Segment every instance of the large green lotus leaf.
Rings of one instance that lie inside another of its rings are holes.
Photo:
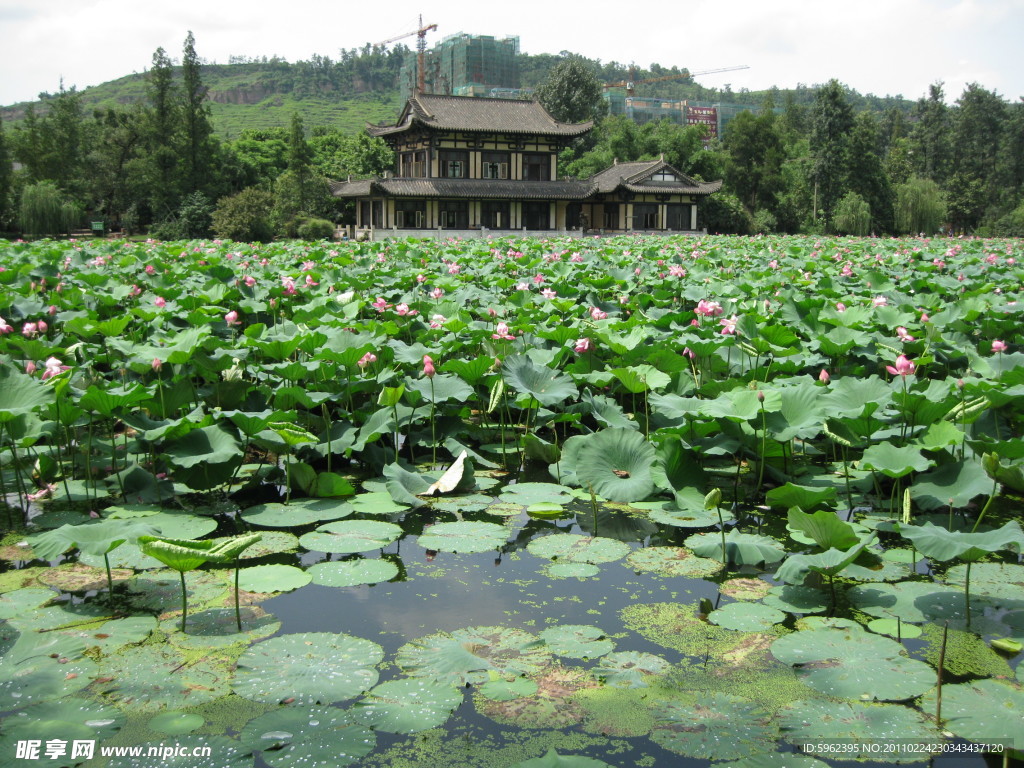
[[[154,534],[158,529],[147,521],[143,523],[130,523],[122,520],[106,519],[98,522],[75,525],[66,525],[29,538],[34,554],[38,557],[50,560],[55,559],[71,548],[77,548],[83,553],[101,558],[127,541],[136,541],[140,535]]]
[[[509,701],[526,696],[533,696],[539,688],[536,682],[526,677],[521,676],[508,680],[502,678],[495,673],[490,672],[491,679],[479,687],[479,694],[485,698],[495,701]]]
[[[853,749],[859,742],[865,745],[864,751],[844,753],[844,759],[851,760],[857,758],[875,761],[886,757],[870,746],[889,742],[930,744],[940,744],[945,740],[921,712],[902,705],[855,701],[841,702],[822,700],[800,700],[783,705],[778,715],[784,739],[793,744],[820,741],[836,741],[850,744]],[[908,761],[918,761],[922,753],[910,753]]]
[[[581,563],[599,564],[618,560],[629,554],[630,548],[626,543],[609,538],[585,536],[565,533],[548,535],[532,540],[527,548],[530,553],[538,557]]]
[[[576,463],[576,480],[583,487],[610,501],[626,502],[639,501],[648,497],[655,489],[652,470],[656,457],[655,448],[643,435],[634,430],[618,428],[604,430],[586,437],[586,443],[580,448]]]
[[[869,633],[860,629],[822,628],[817,630],[795,632],[775,640],[771,647],[772,655],[781,662],[797,666],[798,674],[804,682],[819,692],[842,698],[900,701],[918,696],[935,685],[935,672],[928,664],[907,657],[901,644],[882,636]]]
[[[974,742],[993,743],[1000,742],[1009,747],[1020,748],[1021,725],[1024,721],[1024,689],[1019,684],[993,679],[985,679],[954,685],[944,685],[942,689],[942,714],[944,727],[960,737]],[[936,709],[936,696],[933,690],[922,699],[922,708],[927,712],[934,713]]]
[[[263,504],[248,508],[241,513],[241,518],[251,525],[257,525],[262,527],[281,528],[299,527],[317,522],[340,519],[351,515],[355,510],[351,504],[334,500],[322,499],[307,499],[286,504],[276,503]]]
[[[419,379],[407,382],[407,390],[418,392],[426,402],[442,403],[451,400],[458,402],[467,402],[472,399],[474,392],[471,386],[456,375],[444,374],[438,374],[429,379]]]
[[[463,700],[463,694],[450,685],[419,678],[411,678],[385,682],[372,689],[354,708],[353,714],[358,721],[377,730],[406,734],[419,732],[442,725]]]
[[[524,482],[511,484],[504,486],[499,497],[501,501],[527,506],[537,503],[548,502],[562,505],[569,504],[574,498],[565,486],[552,483],[532,482]]]
[[[1024,601],[1024,565],[998,562],[989,563],[972,563],[970,573],[970,593],[985,595],[1005,601]],[[967,572],[967,564],[960,564],[947,569],[945,578],[947,582],[961,587],[965,584]]]
[[[734,528],[729,530],[725,537],[726,553],[729,562],[739,565],[771,564],[781,560],[787,555],[776,541],[768,537],[755,534],[742,533]],[[694,534],[685,540],[685,545],[701,557],[722,559],[722,539],[719,533]]]
[[[1024,534],[1018,521],[1006,522],[1000,529],[974,533],[951,531],[928,522],[921,526],[903,525],[899,526],[899,533],[913,543],[916,549],[926,556],[937,560],[944,561],[959,558],[974,562],[989,553],[1005,549],[1019,552],[1024,545]]]
[[[207,516],[202,516],[180,511],[162,511],[154,514],[146,515],[141,522],[157,528],[161,537],[180,539],[199,538],[208,534],[215,530],[218,524],[216,520]],[[120,519],[121,513],[116,511],[110,517]]]
[[[9,765],[38,766],[45,765],[66,768],[80,764],[83,760],[82,756],[71,757],[73,740],[102,742],[114,736],[123,725],[124,717],[118,710],[81,699],[69,698],[58,701],[35,704],[0,721],[4,733],[0,738],[0,754],[13,758],[18,753],[18,741],[35,740],[41,743],[38,759],[18,758]],[[49,757],[46,753],[46,744],[51,740],[61,740],[67,747],[64,755]]]
[[[0,424],[7,424],[22,415],[32,413],[38,408],[55,400],[55,389],[29,376],[16,373],[11,373],[0,378]]]
[[[972,458],[940,465],[930,472],[918,476],[910,487],[914,503],[923,509],[930,510],[945,509],[952,505],[957,508],[964,508],[975,498],[992,492],[992,481],[985,472],[979,460]]]
[[[663,674],[671,668],[671,663],[658,656],[644,652],[625,651],[611,653],[603,657],[593,671],[596,676],[604,681],[607,685],[619,688],[637,688],[648,687],[648,680],[652,677]]]
[[[632,551],[623,562],[625,566],[637,572],[646,572],[665,577],[679,577],[702,578],[713,576],[722,570],[724,566],[720,561],[709,558],[699,557],[685,547],[662,547],[646,547]]]
[[[137,746],[140,752],[139,756],[123,756],[111,757],[107,765],[111,768],[250,768],[253,764],[252,750],[233,739],[222,736],[193,735],[187,738],[188,747],[168,757],[162,750],[168,746],[168,741],[145,742]]]
[[[553,654],[570,658],[585,659],[591,659],[599,657],[612,651],[615,643],[599,628],[586,625],[556,625],[542,630],[539,634],[540,638],[545,642]]]
[[[382,583],[389,581],[397,576],[399,572],[398,566],[392,560],[361,558],[353,560],[317,563],[309,567],[308,572],[312,577],[313,583],[332,587],[344,587]]]
[[[931,466],[932,462],[922,454],[920,450],[912,446],[906,446],[898,447],[888,442],[881,442],[870,446],[864,451],[860,464],[862,468],[878,471],[889,477],[895,478],[904,476],[912,472],[922,472]]]
[[[763,598],[763,604],[791,613],[811,614],[823,612],[828,609],[830,602],[828,594],[822,590],[808,586],[776,585],[769,590],[769,594]]]
[[[393,523],[371,520],[354,520],[330,523],[320,526],[316,530],[300,537],[300,544],[308,550],[331,553],[349,554],[381,549],[396,541],[402,534],[401,527]]]
[[[716,760],[736,759],[754,753],[773,749],[778,732],[769,715],[751,701],[725,693],[704,693],[697,704],[686,704],[670,701],[658,703],[653,710],[657,723],[650,736],[653,741],[668,750],[688,757]]]
[[[566,561],[568,562],[552,562],[545,566],[542,570],[544,574],[553,579],[561,579],[574,578],[581,579],[590,578],[598,575],[601,572],[598,566],[590,563],[576,562]]]
[[[543,667],[550,659],[550,650],[535,635],[515,628],[493,627],[476,627],[428,636],[402,646],[397,653],[396,663],[410,676],[426,678],[443,684],[460,686],[468,683],[478,685],[488,681],[493,670],[500,678],[532,674]]]
[[[287,592],[297,589],[310,583],[312,578],[309,573],[295,566],[280,564],[269,564],[239,569],[238,576],[239,587],[245,591],[261,593]]]
[[[168,618],[161,623],[161,629],[168,634],[168,642],[178,647],[196,649],[218,648],[238,644],[247,645],[274,634],[280,630],[281,622],[258,606],[240,606],[239,613],[242,624],[242,632],[238,631],[236,615],[234,607],[212,608],[189,614],[188,621],[188,633],[174,631],[180,626],[180,618],[176,617]]]
[[[775,608],[760,603],[746,602],[733,602],[713,611],[708,616],[709,621],[727,629],[753,632],[766,630],[783,621],[786,617],[785,613]]]
[[[164,452],[173,464],[186,469],[202,464],[221,464],[241,458],[243,453],[242,446],[231,432],[220,425],[195,429],[164,447]]]
[[[294,552],[299,549],[299,541],[296,535],[289,532],[268,530],[259,532],[259,539],[244,550],[244,559],[253,559],[263,557],[267,555]],[[227,538],[216,538],[214,551],[220,551],[219,545]]]
[[[152,616],[130,616],[122,619],[114,619],[88,628],[74,627],[61,630],[61,634],[72,636],[82,639],[88,648],[97,648],[105,655],[110,655],[122,647],[143,642],[157,627],[157,619]]]
[[[833,511],[821,510],[811,515],[796,507],[791,507],[787,512],[788,528],[792,531],[799,531],[807,536],[823,550],[833,549],[848,550],[859,542],[859,537],[855,529],[850,523],[840,520]]]
[[[173,539],[144,535],[139,538],[140,547],[144,554],[155,558],[171,569],[184,573],[195,569],[210,559],[208,555],[215,543],[211,540],[198,541],[187,539]]]
[[[211,657],[188,660],[176,649],[166,644],[132,646],[104,659],[98,672],[106,681],[103,685],[103,695],[124,709],[134,713],[143,712],[148,713],[199,705],[227,695],[230,691],[229,686],[230,672],[226,665]]]
[[[354,512],[373,515],[390,515],[403,513],[409,509],[409,505],[400,504],[396,502],[386,490],[381,490],[358,494],[348,500]]]
[[[722,765],[721,768],[827,768],[827,764],[813,757],[786,752],[777,752],[775,753],[764,753],[750,756]]]
[[[600,686],[587,670],[552,663],[530,676],[537,684],[537,693],[508,701],[494,701],[479,697],[475,698],[476,709],[482,715],[502,724],[526,728],[564,728],[579,724],[585,719],[587,712],[577,697],[580,692]]]
[[[610,371],[629,392],[636,394],[651,390],[661,389],[671,383],[671,377],[667,374],[648,364],[623,368],[615,368]]]
[[[776,579],[791,584],[802,584],[811,571],[833,578],[859,558],[869,558],[873,556],[864,553],[865,547],[873,541],[876,535],[873,531],[860,539],[860,543],[848,550],[831,549],[815,554],[790,554],[776,572]]]
[[[689,528],[704,528],[718,525],[720,521],[719,512],[714,509],[704,509],[704,495],[695,489],[684,489],[675,493],[676,499],[675,503],[654,502],[648,517],[653,522],[674,527]],[[721,522],[731,522],[735,517],[730,510],[721,510]],[[643,505],[639,508],[649,508]]]
[[[107,589],[108,584],[106,568],[94,567],[78,562],[65,562],[58,566],[50,568],[38,577],[38,581],[62,592],[78,592],[101,591]],[[134,575],[130,569],[112,569],[110,574],[112,581],[116,584],[125,580]]]
[[[0,594],[0,619],[11,619],[41,606],[57,597],[53,590],[33,587],[27,587]]]
[[[570,377],[548,367],[536,365],[532,359],[525,355],[507,357],[502,361],[501,374],[505,383],[521,393],[528,395],[544,406],[553,406],[567,399],[576,399],[580,395],[577,388]]]
[[[423,507],[427,502],[419,496],[425,494],[430,486],[430,482],[425,476],[407,470],[397,463],[386,465],[383,472],[387,479],[386,488],[395,502],[414,508]]]
[[[239,659],[233,690],[244,698],[265,703],[293,702],[300,705],[328,704],[353,698],[377,683],[378,673],[375,667],[383,658],[383,648],[371,641],[343,634],[321,632],[282,635],[261,642],[248,649]]]
[[[479,553],[500,548],[506,541],[510,531],[504,526],[496,523],[463,521],[438,523],[427,528],[418,538],[418,544],[425,549],[439,551],[458,553]]]
[[[251,749],[261,751],[261,759],[274,768],[331,768],[352,764],[373,751],[376,745],[376,737],[372,730],[354,722],[349,712],[334,707],[287,707],[273,710],[248,721],[239,735],[239,740]]]
[[[508,768],[611,768],[610,764],[597,759],[579,755],[560,755],[552,747],[544,756],[523,761],[513,764]]]
[[[140,574],[128,583],[134,606],[164,611],[170,607],[179,607],[181,602],[181,587],[179,575],[172,571],[164,569]],[[211,603],[228,596],[228,584],[223,571],[210,571],[203,570],[186,575],[186,585],[190,607]]]
[[[766,425],[770,434],[779,442],[786,442],[795,438],[810,439],[814,438],[821,432],[824,419],[824,404],[823,390],[810,380],[804,379],[795,386],[786,387],[779,390],[781,401],[779,410],[766,415]]]
[[[845,595],[855,607],[864,612],[880,618],[898,617],[905,622],[918,623],[927,621],[949,619],[959,620],[965,618],[964,596],[962,591],[940,584],[925,582],[902,582],[897,584],[877,583],[865,583],[849,589]]]

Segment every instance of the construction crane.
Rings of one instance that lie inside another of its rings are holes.
[[[375,45],[381,47],[413,35],[417,35],[417,93],[422,94],[425,90],[425,58],[426,42],[425,38],[427,31],[437,30],[437,24],[424,25],[422,15],[419,15],[419,29],[385,40]]]
[[[604,89],[608,90],[612,88],[625,87],[627,96],[631,97],[634,96],[635,86],[639,84],[645,84],[665,81],[702,75],[748,69],[749,65],[739,65],[735,66],[703,70],[691,73],[689,70],[685,69],[678,73],[635,81],[626,81],[604,84]]]

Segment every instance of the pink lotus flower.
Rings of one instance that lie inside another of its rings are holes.
[[[925,323],[930,322],[930,318],[928,314],[927,313],[922,311],[921,318],[920,316],[920,321],[921,323]]]
[[[914,374],[916,370],[915,364],[904,355],[901,355],[896,358],[895,365],[887,365],[886,370],[892,375],[898,375],[903,377]]]
[[[427,277],[423,274],[418,274],[416,278],[416,282],[421,284],[426,281]]]
[[[603,320],[607,318],[607,313],[603,311],[596,307],[591,307],[590,313],[592,320],[596,321]]]
[[[687,271],[680,265],[669,265],[669,275],[682,278],[686,277]]]
[[[823,383],[827,385],[830,381],[830,374],[826,369],[822,369],[818,376],[818,380]]]
[[[591,346],[591,342],[590,339],[585,337],[576,340],[574,347],[574,351],[577,353],[584,353],[590,350]]]
[[[290,276],[281,276],[282,287],[283,286],[285,295],[294,295],[296,292],[295,280]]]
[[[429,327],[433,329],[440,329],[447,320],[447,319],[444,315],[438,314],[434,314],[431,319]]]
[[[545,278],[542,274],[538,274],[533,278],[533,282],[537,285],[543,284],[545,282]]]
[[[423,360],[423,375],[428,378],[432,378],[436,373],[431,356],[424,355]]]
[[[151,367],[154,372],[160,372],[162,368],[163,362],[158,358],[153,358],[151,363]]]
[[[249,287],[253,287],[257,282],[255,278],[251,275],[247,275],[244,279],[245,285]]]
[[[695,312],[700,315],[711,317],[716,317],[722,314],[724,310],[718,302],[705,300],[700,300],[697,305]]]
[[[916,338],[909,334],[905,327],[900,326],[896,328],[896,333],[899,338],[901,342],[912,342]]]
[[[448,274],[456,275],[460,273],[461,269],[460,265],[457,263],[451,263],[448,268]]]
[[[696,355],[689,347],[685,347],[683,351],[682,350],[682,355],[690,359],[691,360],[695,359]]]
[[[356,362],[361,369],[365,369],[368,365],[377,361],[377,356],[371,352],[368,352]]]
[[[4,318],[0,317],[0,335],[4,335],[12,333],[15,330],[13,326],[8,323]]]
[[[150,264],[145,267],[145,273],[148,275],[153,275],[155,272],[155,267],[151,264]]]
[[[224,319],[227,325],[230,326],[239,325],[239,316],[236,310],[232,310],[225,314]]]
[[[492,339],[514,340],[515,336],[511,334],[507,322],[501,321],[497,323],[495,331],[492,335]]]
[[[548,288],[541,289],[541,294],[544,298],[549,300],[554,299],[557,295],[555,291]]]
[[[887,297],[883,296],[877,296],[872,299],[872,306],[874,307],[887,306]]]
[[[51,316],[53,316],[57,313],[57,309],[56,305],[50,305],[47,310],[47,314]]]
[[[50,357],[45,362],[45,369],[42,375],[42,379],[45,380],[59,374],[65,370],[69,370],[69,366],[63,365],[60,360],[54,357]]]
[[[154,304],[156,307],[161,309],[165,307],[166,303],[166,299],[161,296],[157,296],[154,300]]]
[[[27,338],[32,338],[38,335],[39,331],[39,327],[37,323],[33,322],[27,322],[23,324],[21,334]]]
[[[319,283],[313,279],[313,276],[307,274],[305,278],[305,285],[308,287],[312,287],[318,285]]]
[[[379,312],[383,312],[388,308],[392,306],[388,303],[381,297],[377,297],[377,298],[371,305]]]
[[[1006,343],[998,339],[993,341],[991,347],[993,353],[1001,353],[1005,351],[1008,347]]]
[[[306,272],[310,271],[314,269],[316,265],[315,261],[309,260],[303,262],[300,268],[301,271]]]
[[[724,318],[719,321],[722,327],[720,333],[724,335],[734,335],[738,319],[735,314],[728,318]]]
[[[436,286],[429,294],[432,299],[439,300],[444,294],[444,290]]]

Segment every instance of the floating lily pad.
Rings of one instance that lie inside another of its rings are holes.
[[[786,614],[778,609],[760,603],[742,602],[736,602],[727,604],[721,608],[713,611],[708,616],[708,620],[727,629],[743,631],[761,631],[781,622],[786,618]]]
[[[299,538],[294,534],[282,531],[261,531],[259,540],[245,549],[243,559],[253,559],[262,557],[272,554],[289,553],[299,550]],[[214,541],[220,543],[228,539],[218,538]]]
[[[929,582],[902,582],[897,584],[877,583],[862,584],[847,590],[847,597],[855,607],[875,617],[886,618],[899,616],[902,621],[916,623],[939,619],[962,619],[965,615],[964,597],[962,592],[951,587]]]
[[[663,504],[660,508],[650,512],[649,519],[653,522],[680,528],[704,528],[719,525],[720,521],[718,513],[715,509],[708,510],[695,507],[683,509],[674,508],[670,505]],[[729,510],[722,510],[722,522],[727,522],[735,518]]]
[[[722,595],[738,600],[760,600],[768,595],[773,587],[770,583],[761,579],[740,577],[727,580],[719,585],[719,590]]]
[[[483,511],[489,514],[501,517],[514,517],[525,511],[526,505],[508,501],[501,501],[493,503],[486,507]]]
[[[103,685],[103,694],[126,711],[151,713],[167,709],[178,709],[185,706],[194,706],[228,695],[230,673],[227,663],[219,662],[213,656],[188,660],[175,648],[164,644],[131,646],[104,660],[100,668],[100,676],[107,681]]]
[[[376,643],[349,635],[320,632],[283,635],[260,642],[246,651],[238,660],[238,669],[233,686],[234,691],[245,698],[265,703],[328,704],[353,698],[374,685],[379,677],[375,666],[383,659],[383,649]]]
[[[240,517],[251,525],[273,528],[286,528],[297,527],[323,521],[335,520],[349,516],[355,511],[350,503],[327,499],[308,499],[287,504],[275,503],[263,504],[248,508],[240,513]]]
[[[867,628],[873,632],[894,638],[911,639],[921,636],[922,630],[919,626],[899,621],[898,619],[886,618],[878,618],[867,623]]]
[[[358,721],[375,729],[395,733],[415,733],[442,725],[461,702],[463,697],[453,686],[420,678],[387,681],[375,687],[357,704],[353,711],[354,716]]]
[[[861,742],[866,746],[863,752],[852,751],[843,755],[844,759],[861,759],[875,760],[884,759],[885,755],[871,749],[872,745],[889,742],[912,743],[942,743],[944,739],[919,711],[901,705],[848,701],[801,700],[787,704],[780,711],[778,716],[784,739],[795,744],[814,741],[831,740],[843,741],[853,746]],[[915,762],[920,755],[911,753]]]
[[[161,511],[157,513],[144,516],[139,522],[152,526],[158,529],[162,538],[195,539],[203,537],[216,529],[218,524],[214,519],[185,512],[171,511]],[[109,519],[116,518],[120,516],[115,513]]]
[[[88,628],[80,627],[62,630],[61,633],[79,638],[85,643],[86,648],[98,648],[104,655],[108,655],[127,645],[143,642],[157,627],[157,619],[152,616],[132,616],[121,619],[110,620]]]
[[[509,532],[506,527],[495,523],[463,521],[433,524],[418,539],[418,544],[425,549],[455,553],[480,553],[499,548],[506,542]]]
[[[397,503],[386,490],[377,490],[356,495],[347,500],[353,511],[357,513],[384,516],[404,513],[410,506]]]
[[[1003,600],[1021,602],[1020,607],[1024,608],[1024,565],[1005,563],[973,563],[970,572],[970,590],[972,594],[985,595]],[[946,574],[946,582],[962,588],[965,583],[967,564],[959,564],[949,568]]]
[[[1,720],[3,732],[0,741],[0,753],[10,758],[9,765],[38,766],[46,765],[67,768],[81,763],[84,759],[79,755],[71,758],[73,741],[101,742],[116,735],[124,723],[124,716],[116,709],[80,699],[68,698],[60,701],[48,702],[33,705]],[[13,757],[20,752],[19,742],[33,740],[40,745],[39,758]],[[46,745],[52,741],[63,742],[67,748],[62,755],[47,756]]]
[[[396,541],[402,534],[402,528],[394,523],[372,520],[354,520],[329,523],[319,527],[314,531],[300,537],[300,544],[307,550],[330,553],[349,554],[381,549]]]
[[[762,601],[765,605],[788,612],[806,614],[823,612],[827,610],[830,604],[829,596],[823,591],[813,587],[798,585],[776,585],[769,590],[769,594]]]
[[[313,583],[333,587],[344,587],[382,583],[392,580],[399,572],[398,566],[390,560],[382,559],[361,558],[353,560],[324,562],[311,565],[307,572],[311,575]]]
[[[80,639],[54,634],[44,634],[28,631],[20,632],[6,625],[0,633],[0,712],[71,695],[89,683],[91,676],[95,674],[95,663],[81,657],[85,646]]]
[[[485,698],[495,701],[509,701],[526,696],[534,695],[538,689],[537,683],[527,677],[521,676],[508,680],[502,678],[492,673],[493,678],[479,687],[479,694]]]
[[[83,563],[67,563],[50,569],[45,573],[41,574],[38,580],[42,583],[65,592],[81,592],[105,590],[108,585],[106,569],[87,565]],[[111,575],[113,582],[122,582],[134,575],[134,571],[126,569],[111,569]]]
[[[696,556],[692,551],[683,547],[647,547],[632,551],[626,558],[624,565],[637,572],[647,572],[666,577],[708,578],[721,571],[724,566],[721,562],[709,558]]]
[[[212,608],[188,614],[188,633],[174,632],[180,624],[179,618],[168,618],[160,626],[168,635],[169,643],[179,647],[197,649],[215,647],[223,647],[238,643],[250,644],[255,641],[271,635],[280,630],[281,622],[258,606],[241,606],[239,613],[242,624],[242,632],[238,631],[236,616],[234,608]]]
[[[862,581],[879,581],[892,582],[904,580],[911,575],[910,567],[902,563],[879,559],[874,565],[867,566],[856,563],[851,563],[842,570],[842,577]]]
[[[547,563],[542,570],[545,574],[551,578],[557,579],[576,578],[581,579],[597,576],[600,572],[599,566],[589,563],[562,562]]]
[[[108,558],[111,569],[129,569],[133,571],[160,569],[166,566],[157,559],[143,553],[136,544],[126,543],[109,553]],[[100,555],[80,553],[78,557],[79,563],[96,568],[105,569],[104,558]]]
[[[147,726],[150,730],[167,735],[180,735],[193,732],[205,724],[205,719],[198,714],[179,711],[170,711],[159,714],[148,721]]]
[[[572,502],[574,498],[567,487],[558,484],[537,482],[525,482],[506,485],[499,496],[499,501],[525,506],[533,504],[547,502],[565,506]]]
[[[239,735],[240,741],[252,749],[261,751],[262,760],[275,768],[331,768],[352,764],[371,752],[376,744],[376,736],[368,727],[354,722],[350,712],[331,707],[288,707],[275,709],[249,721]]]
[[[513,764],[510,768],[610,768],[610,764],[593,758],[577,755],[559,755],[555,749],[550,749],[543,757],[535,758]]]
[[[41,606],[58,597],[52,590],[38,587],[27,587],[9,592],[0,594],[0,619],[9,619],[21,615],[30,610]]]
[[[1024,720],[1024,688],[1009,682],[988,679],[953,685],[944,685],[942,689],[942,715],[945,727],[957,735],[971,741],[988,743],[999,742],[1019,748],[1018,739],[1021,732],[1021,724]],[[923,698],[922,706],[925,711],[934,713],[936,706],[934,690]]]
[[[880,556],[885,560],[909,566],[919,562],[922,558],[921,553],[911,548],[905,548],[897,547],[884,550]]]
[[[897,701],[916,697],[935,686],[935,672],[929,665],[908,657],[902,645],[885,637],[856,629],[823,628],[810,631],[793,632],[774,641],[771,647],[772,656],[785,663],[795,665],[802,681],[815,689],[832,697]]]
[[[531,541],[527,548],[530,553],[538,557],[584,563],[596,564],[610,562],[623,558],[630,552],[630,547],[623,542],[608,538],[586,536],[565,533],[545,536]]]
[[[786,752],[786,753],[774,752],[776,753],[764,753],[745,757],[722,766],[721,768],[827,768],[827,764],[813,757]]]
[[[129,582],[129,590],[134,604],[158,610],[174,610],[181,607],[181,582],[178,573],[165,569],[140,574]],[[190,608],[211,603],[226,596],[229,588],[224,571],[196,571],[187,574],[185,579]]]
[[[546,519],[553,519],[569,517],[573,516],[575,513],[568,510],[561,505],[550,502],[540,502],[529,505],[526,509],[527,514],[532,517]]]
[[[651,739],[665,749],[688,757],[717,760],[737,759],[755,752],[772,750],[778,735],[769,715],[752,702],[733,695],[721,693],[704,693],[696,704],[664,702],[656,706],[654,712],[657,723],[651,734]]]
[[[252,750],[235,740],[222,736],[193,735],[187,739],[188,748],[167,756],[162,750],[167,746],[165,741],[145,742],[137,746],[140,751],[138,756],[123,756],[111,757],[108,765],[112,768],[250,768],[253,763]]]
[[[238,577],[239,587],[249,592],[266,593],[292,591],[310,583],[313,577],[307,572],[294,566],[279,564],[270,564],[239,569]]]
[[[483,511],[493,502],[492,497],[479,494],[470,494],[465,496],[435,497],[430,501],[435,510],[454,513],[465,513]]]
[[[597,627],[582,625],[560,625],[547,628],[539,633],[540,638],[545,642],[552,653],[569,658],[586,659],[591,659],[599,657],[612,651],[614,647],[614,642],[606,636],[604,632]]]
[[[594,675],[603,680],[607,685],[619,688],[640,688],[647,687],[649,678],[665,673],[671,666],[669,662],[656,655],[643,652],[626,651],[611,653],[603,657],[593,671]]]
[[[449,685],[482,684],[488,681],[492,671],[501,677],[510,677],[534,673],[545,665],[550,657],[550,651],[535,635],[515,628],[495,627],[476,627],[431,635],[404,645],[397,652],[396,662],[409,676],[426,678]]]
[[[564,728],[581,723],[587,712],[574,695],[579,691],[598,687],[598,683],[584,670],[564,667],[557,664],[553,664],[530,676],[539,686],[535,694],[508,701],[494,701],[476,697],[476,708],[481,714],[499,723],[526,728]]]

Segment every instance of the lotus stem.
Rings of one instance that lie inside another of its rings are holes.
[[[939,656],[937,678],[936,715],[936,721],[939,728],[942,728],[942,718],[941,714],[942,706],[942,692],[944,665],[948,638],[948,620],[944,623],[942,639],[940,647]]]
[[[435,399],[433,377],[429,377],[431,397],[430,417],[431,429],[432,451],[432,470],[437,464],[437,450],[436,435],[435,412]]]
[[[756,495],[760,497],[763,480],[765,460],[766,460],[766,417],[763,402],[763,393],[759,391],[758,395],[762,426],[758,477],[756,489]]]
[[[182,591],[182,615],[181,630],[184,634],[185,632],[187,617],[187,595],[185,577],[184,571],[179,571]]]
[[[235,605],[236,623],[239,633],[242,629],[240,614],[239,585],[239,573],[240,567],[239,558],[236,558],[235,563],[234,583],[235,591]]]
[[[721,542],[723,566],[727,567],[728,563],[727,556],[726,536],[724,526],[724,520],[721,511],[721,506],[719,502],[716,506],[716,511],[719,519],[720,527]]]
[[[972,562],[967,560],[966,567],[964,592],[965,602],[966,624],[969,629],[971,622],[971,612],[969,588],[970,576]]]
[[[994,481],[993,489],[987,501],[973,527],[972,528],[971,533],[976,532],[982,520],[989,509],[994,499],[997,497],[999,485],[998,481]]]
[[[104,560],[108,584],[108,592],[112,597],[113,591],[112,574],[108,556],[108,553],[105,552],[103,556]]]

